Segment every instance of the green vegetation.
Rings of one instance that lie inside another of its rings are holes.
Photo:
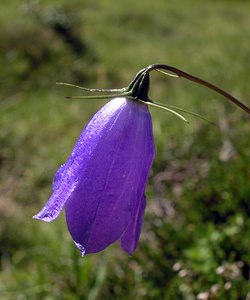
[[[129,258],[117,244],[101,253],[83,258],[73,244],[66,227],[64,216],[50,224],[32,220],[33,216],[49,198],[53,174],[66,159],[83,127],[91,117],[105,102],[98,100],[66,100],[63,96],[80,94],[78,90],[54,84],[58,81],[65,81],[89,87],[112,88],[126,86],[138,70],[152,63],[162,63],[169,64],[214,83],[250,105],[250,20],[249,15],[250,5],[249,1],[191,1],[167,0],[144,1],[87,0],[61,1],[56,0],[26,1],[11,0],[0,4],[0,70],[1,78],[0,103],[0,299],[163,299],[167,300],[180,299],[188,300],[199,299],[249,299],[250,241],[250,145],[249,141],[250,123],[247,115],[212,92],[181,79],[175,79],[156,73],[153,77],[151,98],[163,103],[174,105],[202,114],[216,123],[216,127],[188,115],[191,124],[186,124],[166,112],[151,108],[157,153],[147,188],[148,204],[141,238],[136,254]]]

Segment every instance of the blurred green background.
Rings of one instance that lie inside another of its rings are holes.
[[[54,222],[49,224],[31,219],[47,200],[51,191],[51,181],[56,170],[67,158],[80,132],[90,118],[106,101],[96,100],[67,100],[63,96],[79,94],[79,90],[55,85],[58,80],[91,87],[112,88],[127,86],[139,69],[153,63],[165,63],[176,67],[214,83],[250,105],[250,1],[140,0],[77,0],[69,1],[63,0],[31,1],[9,0],[0,3],[0,72],[1,76],[0,103],[0,299],[177,299],[198,300],[215,299],[250,299],[249,287],[250,249],[250,168],[249,116],[211,91],[180,79],[171,78],[157,73],[153,75],[151,98],[163,103],[174,105],[202,114],[214,122],[216,127],[188,115],[189,125],[161,110],[151,109],[157,153],[147,187],[148,204],[140,242],[135,254],[130,258],[117,244],[100,253],[82,258],[73,243],[67,230],[63,214]]]

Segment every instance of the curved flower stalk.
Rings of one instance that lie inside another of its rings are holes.
[[[153,103],[148,97],[150,82],[149,73],[153,70],[158,70],[166,74],[166,70],[188,79],[204,85],[223,95],[249,113],[250,109],[230,95],[213,85],[170,66],[162,65],[152,65],[141,70],[127,88],[111,90],[80,88],[91,92],[110,93],[107,95],[85,96],[81,98],[115,98],[106,104],[101,110],[97,112],[82,132],[73,150],[65,164],[61,166],[55,175],[53,183],[53,192],[50,198],[41,211],[32,218],[50,222],[56,218],[65,207],[67,225],[70,233],[76,245],[83,255],[91,253],[99,252],[118,240],[125,251],[132,255],[137,246],[141,230],[146,203],[145,190],[147,180],[154,157],[154,146],[151,117],[148,109],[148,105],[160,107],[174,114],[185,121],[186,119],[170,107]],[[185,110],[174,108],[181,111]]]

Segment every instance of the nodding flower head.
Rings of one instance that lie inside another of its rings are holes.
[[[173,106],[163,106],[153,102],[147,97],[150,85],[149,72],[155,69],[169,75],[166,71],[170,71],[178,77],[183,77],[206,86],[223,95],[249,113],[249,108],[227,93],[207,82],[183,72],[173,67],[162,65],[152,65],[141,70],[127,88],[109,90],[80,88],[92,92],[109,93],[108,95],[84,96],[82,98],[114,98],[97,112],[83,130],[67,161],[62,165],[56,173],[53,182],[53,193],[43,208],[34,218],[48,222],[53,221],[65,207],[67,225],[70,233],[76,245],[83,255],[91,253],[99,252],[118,240],[125,251],[132,255],[137,246],[141,230],[146,203],[145,190],[146,184],[155,154],[151,118],[148,105],[160,107],[174,114],[184,120],[187,120],[178,113],[172,110]],[[174,107],[178,110],[184,110]]]
[[[68,160],[56,173],[53,184],[53,193],[48,202],[35,218],[50,222],[56,218],[65,205],[67,225],[74,241],[83,254],[99,252],[117,240],[120,240],[122,246],[130,255],[134,252],[139,238],[145,206],[145,186],[154,156],[154,147],[151,118],[146,104],[124,98],[115,98],[98,111],[83,131],[80,136]]]

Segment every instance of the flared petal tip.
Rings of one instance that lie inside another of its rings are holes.
[[[42,213],[39,213],[35,215],[31,218],[35,219],[40,220],[47,222],[50,222],[54,220],[55,218],[55,216],[51,214],[47,213],[46,214]]]
[[[121,246],[124,251],[130,255],[128,256],[132,256],[134,253],[136,249],[136,247],[129,247],[126,245],[124,245],[121,241]]]
[[[81,244],[74,241],[74,242],[76,246],[80,251],[82,256],[85,256],[86,252],[86,250]]]

